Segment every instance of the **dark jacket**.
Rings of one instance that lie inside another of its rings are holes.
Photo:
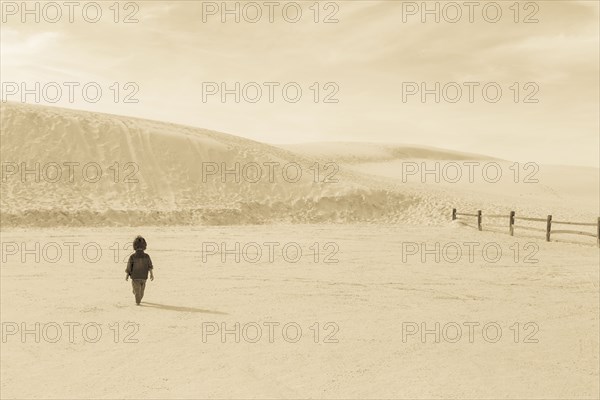
[[[148,272],[153,269],[152,262],[149,255],[142,250],[136,250],[136,252],[130,256],[127,264],[126,273],[133,279],[148,279]]]

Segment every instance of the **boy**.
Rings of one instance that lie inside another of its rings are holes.
[[[145,239],[141,236],[137,236],[133,242],[133,246],[135,253],[131,255],[128,261],[126,271],[126,282],[131,275],[132,281],[133,292],[135,296],[136,304],[139,306],[144,294],[145,285],[148,277],[148,272],[150,275],[150,279],[152,282],[154,278],[153,273],[153,266],[149,255],[144,252],[147,246]]]

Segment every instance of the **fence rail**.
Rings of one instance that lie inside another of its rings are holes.
[[[553,221],[553,224],[571,225],[586,226],[595,226],[598,224],[594,223],[587,223],[569,222],[557,221]]]
[[[597,240],[597,246],[600,247],[600,216],[596,223],[564,221],[552,221],[552,215],[548,215],[547,218],[517,217],[515,211],[511,211],[510,214],[505,215],[499,214],[494,214],[486,215],[487,218],[507,218],[509,234],[513,237],[515,227],[519,229],[544,232],[546,233],[546,241],[551,241],[551,234],[568,234],[581,235],[595,237]],[[483,214],[481,210],[478,210],[477,213],[459,213],[455,207],[452,211],[452,220],[456,220],[460,216],[476,217],[478,229],[481,232],[483,223]],[[552,230],[552,224],[559,225],[582,226],[596,226],[596,233],[577,230]],[[515,225],[516,220],[522,221],[539,222],[546,222],[546,229],[519,225]]]
[[[521,220],[530,221],[541,222],[545,222],[548,220],[543,218],[539,218],[521,217],[515,217],[516,219]]]

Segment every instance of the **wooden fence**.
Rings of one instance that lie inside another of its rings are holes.
[[[520,225],[515,225],[515,221],[546,222],[545,235],[548,242],[551,240],[551,234],[570,234],[590,236],[596,238],[598,247],[600,247],[600,216],[595,223],[572,222],[566,221],[557,221],[552,219],[552,215],[548,215],[547,218],[536,218],[516,216],[515,211],[510,211],[510,214],[503,214],[486,215],[486,218],[504,218],[508,219],[508,230],[510,235],[513,236],[515,227],[521,229],[537,231],[544,231],[544,229]],[[458,216],[476,217],[478,229],[481,232],[483,223],[483,215],[481,210],[478,210],[477,213],[458,213],[456,208],[453,208],[452,213],[452,220],[456,220]],[[587,232],[579,230],[570,230],[566,229],[558,230],[552,230],[553,225],[586,226],[592,226],[596,227],[596,233]]]

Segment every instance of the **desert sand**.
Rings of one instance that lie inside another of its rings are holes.
[[[329,143],[274,146],[218,132],[154,121],[56,108],[6,103],[1,108],[3,180],[0,193],[2,257],[0,273],[2,335],[1,398],[195,399],[200,398],[459,398],[463,399],[528,398],[594,399],[599,397],[599,256],[595,237],[560,235],[545,243],[543,232],[518,230],[509,237],[507,221],[486,219],[486,214],[516,211],[517,215],[594,223],[599,215],[599,169],[579,167],[518,164],[519,177],[515,180],[514,161],[461,152],[408,145],[364,143]],[[136,307],[123,271],[136,234],[145,236],[157,278],[148,284],[141,307]],[[454,182],[405,172],[414,166],[445,167],[466,162],[500,166],[503,178],[493,184],[480,175]],[[472,217],[450,221],[452,207],[464,212],[484,211],[483,232],[476,231]],[[266,164],[273,167],[273,180],[251,174]],[[223,164],[235,172],[222,175]],[[23,162],[30,172],[22,175]]]

